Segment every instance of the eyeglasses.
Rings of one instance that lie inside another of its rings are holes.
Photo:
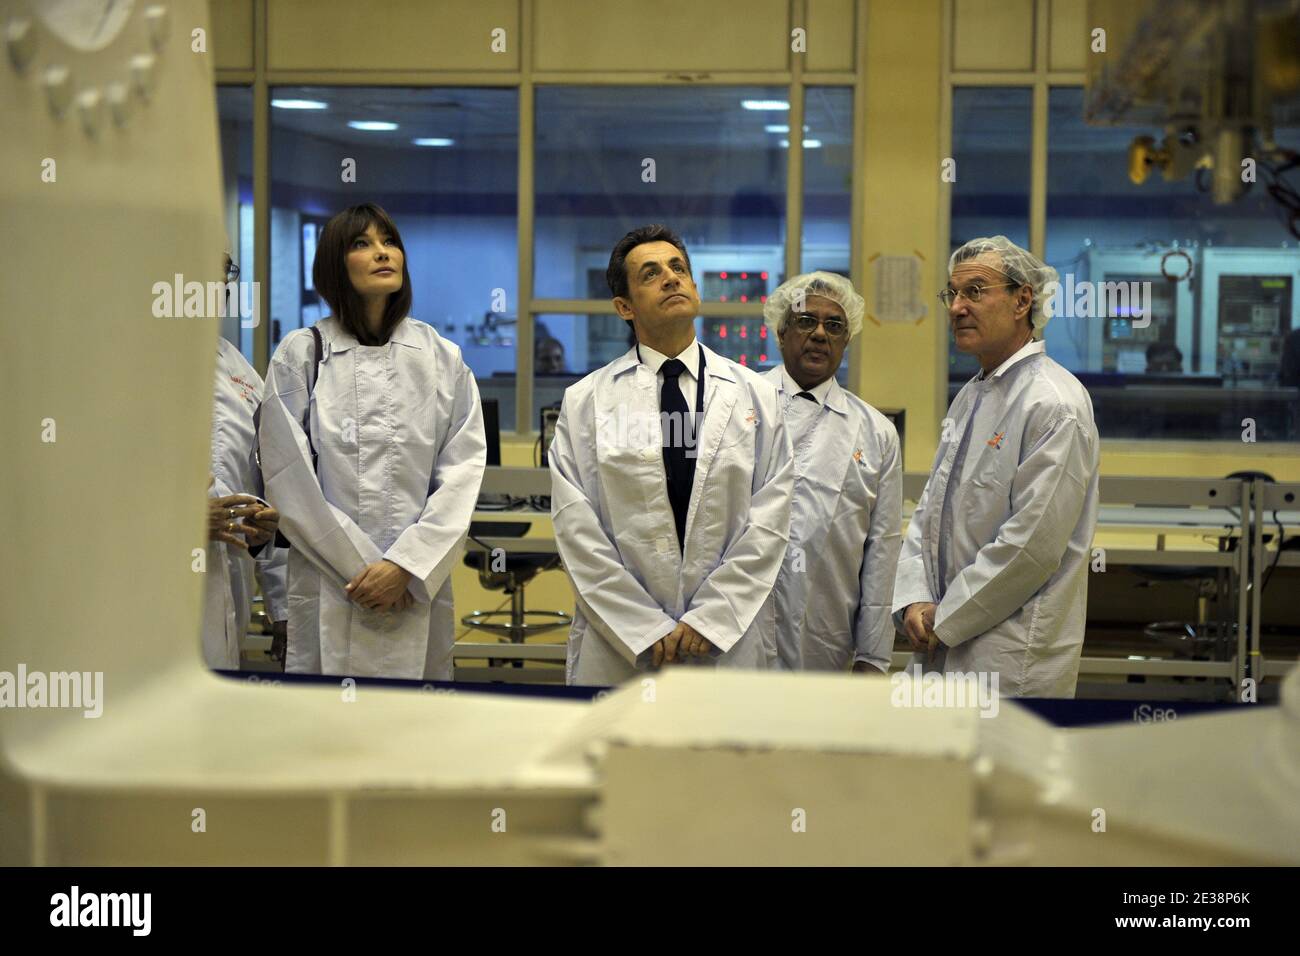
[[[958,295],[964,297],[968,302],[975,303],[979,302],[985,292],[991,289],[1011,287],[1019,288],[1020,283],[1004,283],[999,285],[985,286],[974,284],[969,285],[960,290],[949,288],[945,289],[938,293],[938,296],[946,308],[950,308]]]
[[[239,266],[229,259],[226,259],[226,282],[234,282],[238,277],[240,273]]]
[[[792,316],[791,320],[796,329],[803,335],[810,335],[821,325],[828,337],[834,339],[844,336],[848,330],[847,322],[837,317],[831,317],[824,319],[810,313],[797,313]]]

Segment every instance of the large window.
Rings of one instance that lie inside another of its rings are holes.
[[[611,310],[608,314],[551,314],[537,315],[534,320],[534,378],[533,427],[538,429],[540,410],[560,403],[564,390],[591,371],[599,368],[626,352],[632,342],[627,324]]]
[[[853,168],[853,95],[851,89],[835,87],[811,87],[805,92],[803,189],[802,272],[825,270],[849,276],[850,268],[851,197]],[[789,141],[788,132],[782,139]]]
[[[543,88],[537,92],[536,151],[535,298],[609,303],[610,294],[605,274],[612,245],[631,228],[651,222],[669,225],[685,240],[705,310],[696,328],[702,342],[733,359],[761,371],[780,362],[779,352],[765,348],[761,309],[768,294],[785,276],[787,154],[790,147],[788,89],[780,87],[712,87],[697,89],[616,86]],[[535,318],[534,411],[560,400],[564,386],[628,350],[629,327],[611,309],[603,314],[539,313]],[[555,368],[563,355],[564,370]]]
[[[784,268],[786,158],[782,138],[768,128],[787,123],[789,92],[778,87],[714,87],[699,89],[612,86],[539,88],[536,100],[536,165],[535,296],[553,299],[608,299],[604,275],[613,243],[631,228],[647,223],[665,223],[686,241],[703,297],[716,301],[736,301],[765,294],[767,289],[740,285],[739,273],[767,274],[768,289],[778,283]]]
[[[514,89],[338,87],[279,87],[272,89],[271,192],[271,349],[292,329],[310,325],[329,312],[311,284],[311,269],[318,232],[328,218],[346,206],[369,201],[384,206],[402,232],[414,296],[412,315],[458,344],[478,379],[483,397],[499,399],[502,429],[514,430],[517,320],[517,228],[518,98]]]
[[[1030,148],[1032,117],[1032,91],[1027,88],[971,87],[953,89],[953,142],[952,193],[950,241],[953,250],[972,238],[1002,234],[1024,248],[1029,246]],[[977,360],[957,351],[949,334],[949,390],[952,395],[980,369]],[[946,316],[937,298],[932,305],[946,323]]]
[[[1079,376],[1091,395],[1103,437],[1239,441],[1248,422],[1257,442],[1300,438],[1300,396],[1284,361],[1286,337],[1300,327],[1300,251],[1268,189],[1273,177],[1258,143],[1256,181],[1231,203],[1214,203],[1207,169],[1166,181],[1156,168],[1139,185],[1129,180],[1130,145],[1143,134],[1159,145],[1164,130],[1086,125],[1082,87],[1047,87],[1045,195],[1031,196],[1033,88],[961,87],[953,89],[953,159],[950,247],[974,237],[1001,233],[1029,249],[1031,208],[1039,208],[1044,228],[1042,255],[1062,278],[1045,336],[1049,354]],[[975,362],[949,344],[950,397],[979,369]],[[1277,144],[1296,147],[1295,118],[1278,113]]]
[[[328,312],[312,285],[312,263],[320,230],[329,217],[348,205],[369,201],[385,206],[403,233],[413,285],[413,315],[460,345],[486,399],[497,399],[503,434],[537,430],[540,409],[558,401],[567,385],[625,352],[629,328],[612,310],[605,274],[611,247],[627,230],[646,223],[667,223],[686,241],[704,304],[696,327],[703,343],[760,372],[782,360],[762,323],[762,304],[791,271],[824,269],[849,275],[853,160],[853,92],[849,86],[713,85],[537,85],[534,96],[532,127],[533,284],[531,302],[519,302],[519,95],[516,87],[271,86],[270,95],[269,313],[261,330],[228,330],[252,361],[254,341],[263,335],[271,353],[290,331],[313,324]],[[219,92],[229,225],[242,278],[253,278],[252,90],[229,87]],[[792,149],[803,155],[803,199],[798,244],[788,242],[787,178]],[[802,136],[789,131],[794,96],[803,97]],[[533,325],[532,356],[520,353],[520,322]],[[529,394],[519,395],[517,378],[526,369],[535,384]]]
[[[1101,433],[1108,437],[1240,440],[1243,419],[1255,420],[1257,441],[1300,437],[1294,420],[1295,388],[1280,383],[1283,340],[1300,325],[1300,253],[1267,192],[1265,171],[1240,199],[1220,206],[1211,199],[1208,170],[1168,182],[1156,170],[1140,185],[1129,180],[1129,145],[1143,133],[1160,142],[1163,130],[1087,126],[1083,119],[1083,90],[1057,87],[1050,91],[1046,258],[1061,274],[1062,296],[1046,334],[1050,354],[1080,376],[1092,394]],[[1281,130],[1279,140],[1294,139],[1294,132]]]

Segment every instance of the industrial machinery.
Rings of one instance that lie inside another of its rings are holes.
[[[1227,384],[1264,387],[1278,385],[1282,344],[1286,336],[1300,324],[1300,250],[1214,248],[1203,250],[1200,295],[1201,326],[1216,330],[1215,370]]]
[[[1085,257],[1087,272],[1076,281],[1062,281],[1062,296],[1087,280],[1095,291],[1118,285],[1136,290],[1141,284],[1146,316],[1135,322],[1131,314],[1108,313],[1097,319],[1073,316],[1063,309],[1046,333],[1055,354],[1078,371],[1142,375],[1154,372],[1204,377],[1227,386],[1276,387],[1284,338],[1300,324],[1300,250],[1281,248],[1174,246],[1089,248]],[[1153,345],[1175,347],[1182,364],[1148,368],[1148,350]]]
[[[1165,370],[1184,374],[1213,373],[1213,363],[1198,356],[1198,343],[1211,334],[1204,327],[1196,329],[1192,280],[1197,251],[1161,247],[1140,249],[1092,248],[1087,255],[1087,277],[1095,290],[1105,290],[1109,284],[1122,283],[1125,290],[1141,289],[1147,314],[1138,322],[1131,315],[1120,315],[1118,309],[1103,317],[1072,320],[1068,311],[1057,320],[1064,328],[1056,334],[1069,330],[1080,331],[1087,347],[1078,370],[1146,374],[1148,347],[1154,344],[1175,347],[1181,356],[1181,367]],[[1175,271],[1170,258],[1175,258],[1182,271]],[[1189,273],[1185,278],[1169,278]]]
[[[1129,149],[1129,176],[1137,184],[1158,169],[1167,181],[1195,175],[1216,204],[1227,204],[1239,199],[1256,178],[1283,208],[1292,234],[1300,238],[1300,194],[1283,177],[1300,163],[1295,153],[1280,147],[1273,138],[1274,126],[1295,124],[1300,102],[1300,5],[1293,0],[1182,0],[1176,4],[1151,0],[1090,0],[1088,7],[1091,42],[1086,80],[1085,119],[1096,125],[1163,127],[1163,139],[1139,135]]]

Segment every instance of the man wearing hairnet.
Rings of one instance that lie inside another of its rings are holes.
[[[893,603],[895,622],[919,652],[945,671],[997,673],[1002,696],[1074,697],[1085,626],[1088,561],[1098,508],[1098,438],[1090,397],[1077,378],[1044,353],[1045,304],[1056,287],[1057,272],[1001,235],[967,242],[950,257],[948,287],[939,295],[947,308],[958,350],[977,356],[982,371],[963,387],[951,405],[928,481],[912,519],[900,554]]]
[[[789,279],[770,295],[764,307],[765,324],[779,344],[784,363],[766,374],[777,389],[794,455],[795,486],[791,515],[790,543],[775,589],[776,623],[773,667],[790,670],[846,670],[852,664],[853,672],[882,673],[888,671],[894,638],[891,604],[901,536],[902,474],[897,432],[891,422],[870,405],[840,387],[834,377],[850,339],[861,330],[865,303],[845,277],[825,272],[816,272]]]

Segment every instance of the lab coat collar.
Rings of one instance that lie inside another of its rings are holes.
[[[994,380],[998,379],[1013,366],[1024,359],[1036,354],[1045,353],[1045,342],[1041,340],[1036,341],[1032,340],[1011,356],[987,376],[982,372],[976,376],[976,381]]]
[[[698,373],[700,344],[697,339],[693,338],[690,344],[675,357],[685,365],[688,372],[693,376]],[[639,348],[641,362],[657,374],[660,367],[670,358],[642,343]]]
[[[737,378],[719,355],[696,339],[693,343],[704,356],[706,379],[715,378],[735,383]],[[638,360],[637,349],[635,345],[625,354],[611,363],[610,368],[611,374],[616,377],[643,364]],[[688,367],[693,371],[698,368],[698,357],[694,357]],[[688,354],[694,355],[689,347],[679,357],[685,362],[684,356]],[[643,345],[642,350],[643,355],[649,350]],[[657,374],[657,364],[655,368]]]
[[[418,349],[422,348],[421,338],[414,326],[415,320],[409,317],[405,317],[395,326],[389,341]]]
[[[640,364],[637,355],[637,351],[635,346],[622,356],[611,363],[611,374],[616,377]]]
[[[843,390],[839,385],[834,374],[808,391],[816,398],[819,404],[828,407],[842,415],[846,415],[848,411],[847,403]],[[793,396],[804,390],[791,378],[786,367],[782,363],[780,372],[781,389],[786,395]]]
[[[326,342],[326,354],[333,352],[341,352],[360,345],[359,341],[345,329],[337,318],[330,316],[319,324]],[[413,320],[408,317],[402,319],[394,329],[389,341],[418,349],[422,348],[420,337],[413,326]]]
[[[734,383],[737,382],[737,378],[729,364],[723,360],[722,356],[707,347],[703,343],[699,343],[699,347],[704,356],[705,361],[706,377],[722,380]]]

